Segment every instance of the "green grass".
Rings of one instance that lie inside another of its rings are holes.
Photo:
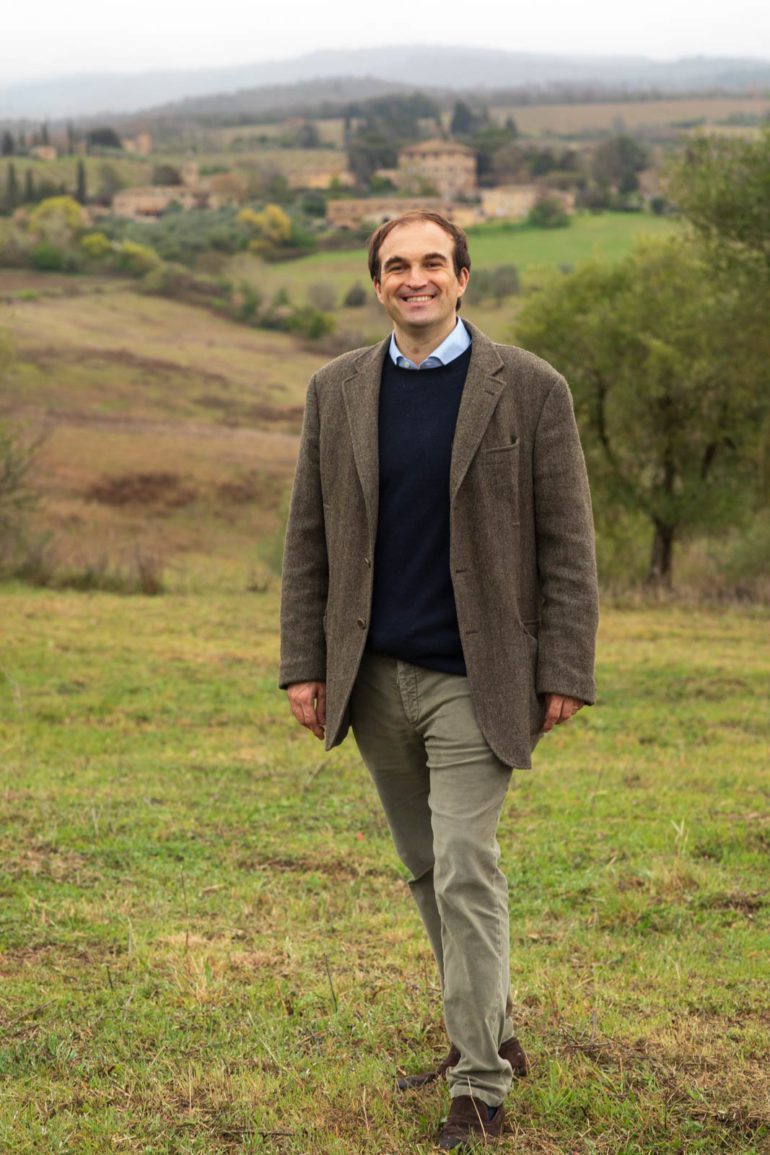
[[[4,640],[0,670],[0,858],[0,1151],[12,1153],[197,1152],[378,1153],[427,1152],[446,1103],[443,1087],[398,1097],[392,1087],[397,1064],[415,1070],[444,1046],[434,970],[372,789],[350,742],[328,756],[293,724],[275,684],[277,598],[231,593],[136,599],[5,588],[0,593]],[[533,1060],[533,1073],[510,1094],[510,1127],[499,1151],[529,1154],[766,1152],[770,1143],[767,998],[768,950],[767,614],[660,609],[605,611],[600,638],[600,704],[542,742],[535,771],[517,773],[501,826],[502,859],[511,884],[512,976],[520,1034]]]
[[[668,235],[680,227],[669,219],[646,214],[577,214],[566,228],[552,230],[536,229],[526,225],[486,225],[470,230],[470,249],[473,267],[481,269],[508,263],[516,264],[525,280],[534,276],[541,270],[593,259],[616,260],[625,255],[639,237]],[[357,280],[368,286],[366,251],[362,249],[337,252],[321,252],[283,264],[266,265],[250,256],[240,255],[232,258],[227,271],[233,280],[250,280],[269,295],[284,287],[297,298],[314,282],[329,282],[342,294]]]

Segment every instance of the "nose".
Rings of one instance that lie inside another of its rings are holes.
[[[427,278],[422,269],[418,266],[410,268],[408,276],[407,283],[409,288],[414,289],[424,287],[427,283]]]

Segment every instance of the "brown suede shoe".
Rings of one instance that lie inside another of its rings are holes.
[[[437,1142],[440,1149],[461,1149],[467,1144],[486,1143],[488,1139],[496,1138],[501,1135],[504,1121],[504,1108],[502,1104],[497,1107],[491,1117],[486,1103],[471,1096],[460,1096],[452,1099],[449,1114],[439,1134]]]
[[[459,1062],[461,1056],[458,1049],[453,1044],[448,1053],[435,1068],[429,1071],[413,1075],[401,1076],[397,1078],[397,1088],[402,1091],[416,1089],[428,1085],[444,1075],[448,1070]],[[514,1077],[521,1078],[527,1075],[529,1068],[528,1060],[518,1039],[514,1036],[504,1042],[500,1048],[499,1055],[510,1063]]]

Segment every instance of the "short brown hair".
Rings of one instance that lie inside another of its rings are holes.
[[[379,254],[383,242],[392,231],[399,226],[417,221],[430,221],[436,224],[453,239],[453,259],[455,274],[458,275],[463,268],[470,270],[471,264],[466,235],[462,229],[437,212],[421,209],[411,210],[380,225],[371,236],[369,244],[368,261],[370,274],[372,281],[380,279],[381,268]]]

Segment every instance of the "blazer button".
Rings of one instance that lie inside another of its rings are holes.
[[[360,617],[357,620],[357,625],[362,629],[364,629],[366,625],[366,622],[364,618]]]
[[[367,567],[371,567],[371,561],[369,557],[364,557],[364,563]]]

